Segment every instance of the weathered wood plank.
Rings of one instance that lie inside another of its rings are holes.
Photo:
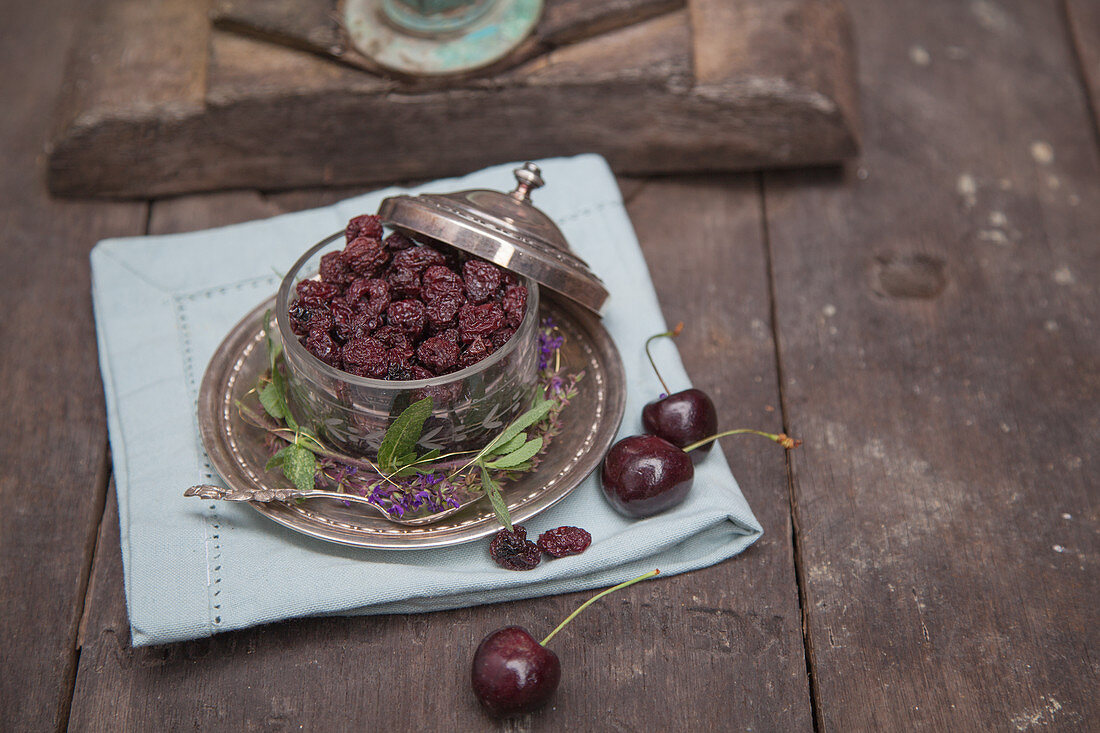
[[[218,28],[256,37],[271,42],[357,63],[356,53],[348,54],[350,42],[342,27],[342,17],[338,0],[215,0],[211,13],[212,20]],[[546,0],[543,13],[530,39],[495,68],[506,68],[557,46],[591,37],[683,7],[686,0]],[[484,70],[470,76],[486,75]]]
[[[1100,4],[1092,0],[1064,0],[1071,33],[1081,73],[1089,93],[1092,109],[1092,123],[1100,137]]]
[[[489,725],[469,691],[468,666],[475,644],[492,629],[511,623],[547,630],[586,596],[578,594],[419,616],[303,620],[232,633],[198,642],[135,650],[128,645],[114,498],[98,549],[72,718],[74,729],[180,729],[247,730],[305,725],[316,729],[475,730]],[[678,729],[689,710],[693,726],[723,729],[733,720],[743,727],[810,730],[809,700],[790,541],[784,455],[764,444],[727,442],[724,449],[768,534],[741,557],[697,573],[655,582],[595,608],[554,641],[566,674],[552,706],[518,723],[519,729],[590,729],[594,720],[611,729]],[[680,347],[697,384],[712,393],[726,422],[778,425],[778,402],[757,188],[751,178],[655,182],[636,189],[630,206],[669,319],[689,322]],[[270,213],[272,204],[290,208],[324,204],[348,192],[307,192],[261,197],[244,194],[179,199],[153,206],[152,229],[158,231],[214,225]]]
[[[341,30],[338,9],[338,0],[215,0],[211,12],[211,19],[217,28],[254,36],[264,40],[288,45],[295,48],[338,57],[344,53],[346,40]]]
[[[205,97],[207,48],[209,40],[208,10],[211,0],[100,0],[88,5],[70,55],[63,52],[57,55],[68,59],[57,122],[60,129],[93,127],[126,115],[139,118],[157,109],[169,118],[192,114],[202,109]]]
[[[807,442],[794,456],[799,542],[822,730],[972,730],[1091,729],[1100,718],[1097,599],[1100,591],[1096,441],[1100,433],[1100,302],[1095,295],[1100,269],[1100,161],[1057,4],[1010,0],[881,2],[849,1],[859,33],[866,140],[864,159],[846,174],[804,173],[766,176],[766,206],[775,277],[784,401],[790,426]]]
[[[592,37],[672,11],[685,5],[685,0],[547,0],[543,15],[535,31],[536,39],[541,46],[550,48]]]
[[[7,8],[0,34],[0,97],[5,112],[0,115],[0,312],[0,382],[4,389],[4,425],[0,449],[0,557],[0,614],[4,630],[0,648],[0,726],[14,730],[50,730],[65,724],[76,665],[75,639],[96,529],[102,513],[107,474],[106,431],[89,296],[88,250],[102,236],[140,233],[144,227],[146,205],[63,203],[49,200],[41,174],[41,154],[63,69],[64,53],[79,28],[81,2],[18,3]]]
[[[846,17],[833,0],[788,0],[760,4],[748,43],[754,52],[719,56],[704,83],[696,84],[691,70],[696,50],[685,9],[563,47],[495,77],[454,82],[451,88],[427,88],[367,74],[303,52],[223,32],[212,32],[208,59],[204,47],[188,44],[171,68],[205,68],[205,104],[196,107],[190,94],[180,103],[121,104],[146,61],[139,49],[103,65],[91,63],[97,43],[75,53],[75,65],[98,79],[80,78],[87,89],[115,88],[112,94],[74,94],[51,153],[49,167],[52,190],[66,195],[153,196],[226,188],[270,189],[357,184],[453,174],[508,160],[589,152],[603,153],[620,173],[719,170],[828,163],[852,156],[859,145]],[[121,37],[140,36],[148,19],[130,11],[113,31]],[[719,45],[729,40],[712,32],[705,42]],[[112,0],[126,9],[136,0]],[[751,30],[733,25],[734,35]],[[121,64],[131,71],[115,74]]]

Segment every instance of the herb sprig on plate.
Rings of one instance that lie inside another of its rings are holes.
[[[371,502],[395,519],[407,519],[455,509],[482,495],[487,496],[501,524],[512,530],[510,514],[502,494],[502,482],[536,467],[553,437],[561,431],[560,412],[577,393],[577,385],[585,373],[562,375],[560,351],[565,339],[551,320],[545,319],[539,331],[539,375],[542,391],[533,406],[514,420],[480,450],[442,453],[436,448],[418,455],[416,449],[433,407],[430,396],[411,404],[397,417],[385,433],[375,462],[343,455],[330,448],[313,430],[298,423],[288,407],[281,342],[264,326],[269,365],[254,391],[265,415],[239,402],[238,407],[246,421],[265,430],[273,454],[266,470],[279,469],[298,490],[307,491],[320,487],[371,498]]]

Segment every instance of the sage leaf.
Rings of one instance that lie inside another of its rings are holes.
[[[316,463],[313,453],[298,445],[289,445],[286,450],[283,466],[284,475],[292,482],[299,491],[305,492],[314,490]]]
[[[269,382],[259,393],[259,400],[266,412],[273,418],[281,420],[286,418],[286,411],[285,399],[273,382]]]
[[[543,439],[540,437],[536,437],[523,444],[520,448],[486,464],[489,468],[505,469],[514,467],[527,461],[536,455],[542,449]]]
[[[511,521],[510,514],[501,494],[499,485],[495,482],[486,467],[482,464],[481,469],[482,482],[483,488],[488,496],[499,521],[509,532],[513,531],[513,526]]]
[[[517,418],[496,438],[486,447],[483,453],[487,454],[512,440],[521,432],[544,419],[556,403],[551,400],[542,400]]]
[[[264,470],[269,471],[277,467],[281,467],[284,463],[286,453],[289,446],[288,446],[281,449],[269,459],[265,466]]]
[[[501,455],[505,455],[519,448],[527,442],[527,437],[525,432],[519,432],[513,439],[502,445],[498,446],[492,450],[492,454]]]
[[[384,435],[378,454],[378,462],[383,471],[390,472],[397,468],[397,458],[413,452],[422,432],[424,423],[431,414],[433,403],[431,397],[425,397],[406,408],[394,421]]]
[[[265,312],[263,323],[263,327],[265,342],[269,358],[269,366],[274,372],[276,362],[282,351],[283,346],[281,340],[273,336],[271,328],[272,315],[272,311],[269,310]]]

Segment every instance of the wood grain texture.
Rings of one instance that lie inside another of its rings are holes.
[[[143,232],[146,208],[143,204],[63,203],[49,200],[41,171],[41,155],[65,59],[55,49],[65,48],[78,30],[81,3],[61,1],[12,4],[0,29],[0,95],[4,111],[0,116],[0,305],[0,382],[4,390],[4,426],[0,431],[0,555],[4,559],[0,573],[0,727],[12,730],[51,730],[65,723],[76,664],[75,639],[97,525],[102,512],[107,476],[106,428],[91,314],[88,253],[99,237]]]
[[[1064,0],[1070,32],[1074,43],[1078,65],[1089,94],[1092,110],[1092,122],[1100,138],[1100,4],[1094,0]]]
[[[57,119],[59,129],[96,129],[99,125],[124,124],[133,119],[139,119],[155,110],[168,119],[196,113],[204,104],[209,23],[206,19],[211,0],[98,0],[88,4],[81,17],[81,31],[74,39],[72,54],[60,53],[68,61]],[[60,48],[68,50],[68,43]]]
[[[205,99],[196,107],[190,85],[182,102],[132,105],[119,101],[136,82],[129,74],[107,75],[123,63],[99,66],[91,61],[98,47],[110,44],[96,36],[73,53],[84,89],[112,89],[111,94],[72,93],[50,155],[51,189],[67,196],[156,196],[225,188],[271,189],[356,184],[455,174],[508,160],[589,152],[603,153],[620,173],[641,173],[736,169],[828,163],[848,158],[859,148],[849,33],[842,8],[831,0],[785,0],[773,10],[760,10],[753,26],[731,26],[733,35],[753,33],[739,42],[753,53],[725,55],[709,67],[725,72],[698,85],[691,70],[701,56],[684,9],[560,48],[492,78],[463,80],[450,88],[421,88],[335,64],[311,54],[215,30],[206,45],[193,43],[181,49],[170,69],[205,69]],[[132,66],[144,63],[139,44],[122,59]],[[119,36],[141,35],[133,23],[113,29]],[[729,42],[721,33],[709,33],[704,42],[717,45]],[[171,9],[181,0],[164,0],[165,14]],[[144,14],[122,13],[123,19],[144,19]],[[111,0],[126,9],[137,0]]]
[[[491,630],[512,623],[547,631],[588,595],[577,594],[424,615],[300,620],[159,648],[132,649],[128,643],[114,498],[110,500],[98,549],[72,717],[74,730],[258,729],[477,730],[496,727],[480,711],[469,690],[468,667],[476,643]],[[550,706],[505,728],[519,730],[588,730],[594,726],[623,730],[681,730],[688,715],[692,727],[797,730],[812,728],[788,521],[785,462],[782,452],[765,443],[727,442],[724,447],[743,488],[768,533],[742,556],[697,573],[655,581],[607,600],[578,619],[553,643],[564,665],[564,682]],[[729,421],[778,426],[778,392],[770,330],[758,192],[752,178],[728,180],[674,180],[634,185],[630,207],[669,320],[689,321],[680,347],[690,370]],[[182,198],[153,206],[152,231],[211,226],[269,213],[273,204],[285,209],[325,204],[350,193],[321,191],[267,196],[236,194]]]
[[[1096,482],[1100,428],[1100,300],[1096,296],[1100,265],[1100,160],[1057,4],[1010,0],[880,2],[850,0],[859,41],[867,146],[859,167],[842,173],[768,174],[766,193],[787,420],[807,444],[794,457],[800,552],[822,730],[1092,730],[1100,718],[1100,616],[1100,508]]]
[[[338,57],[344,53],[346,40],[341,30],[338,9],[338,0],[215,0],[210,15],[215,27],[248,35],[300,49]]]
[[[543,15],[535,31],[536,40],[545,50],[554,47],[603,34],[609,31],[639,22],[683,7],[686,0],[547,0]]]
[[[215,0],[211,13],[215,27],[304,50],[357,65],[366,62],[350,47],[351,43],[342,25],[342,11],[338,0]],[[481,70],[464,76],[450,77],[446,85],[465,78],[477,78],[513,66],[558,46],[591,37],[683,7],[686,0],[546,0],[542,16],[532,34],[517,50],[488,70]],[[372,72],[386,74],[367,61],[364,66]]]

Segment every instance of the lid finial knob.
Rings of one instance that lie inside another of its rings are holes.
[[[541,172],[538,166],[531,162],[526,162],[522,167],[518,168],[513,171],[518,183],[517,188],[508,194],[519,202],[530,202],[529,193],[533,190],[543,186],[544,182],[541,176]]]

